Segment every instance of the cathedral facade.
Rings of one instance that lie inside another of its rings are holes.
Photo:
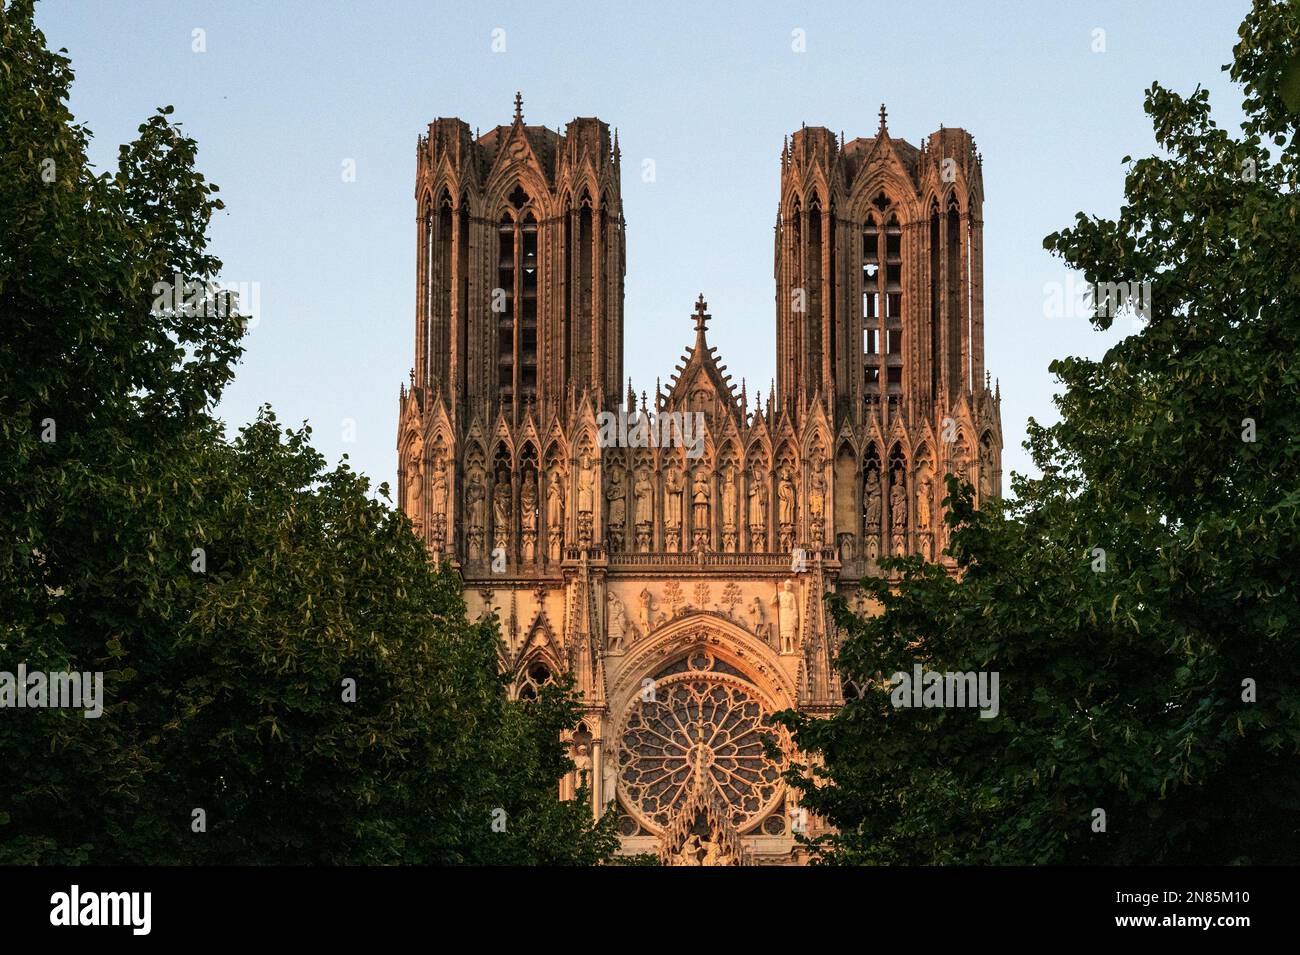
[[[839,590],[869,613],[857,585],[885,554],[916,554],[944,562],[943,477],[950,472],[972,483],[979,501],[1001,492],[1000,396],[990,387],[983,354],[981,159],[965,130],[941,128],[916,146],[889,135],[883,106],[876,135],[848,140],[823,128],[802,127],[783,145],[775,243],[777,379],[765,397],[736,384],[707,338],[709,314],[702,295],[691,313],[693,338],[670,379],[639,395],[623,379],[625,243],[617,133],[596,118],[576,118],[562,130],[525,124],[518,97],[513,121],[480,135],[458,119],[437,119],[417,143],[417,314],[412,382],[401,389],[398,449],[400,503],[435,558],[451,561],[463,578],[470,615],[496,614],[501,626],[500,666],[513,676],[512,693],[527,699],[563,671],[574,675],[585,717],[569,741],[576,768],[565,795],[585,789],[595,814],[614,803],[625,852],[653,852],[672,865],[800,862],[795,833],[818,831],[780,779],[784,763],[764,752],[767,714],[785,708],[828,715],[848,693],[831,665],[839,640],[822,595]]]

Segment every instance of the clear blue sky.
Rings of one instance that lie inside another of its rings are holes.
[[[1241,98],[1222,73],[1248,0],[1203,0],[848,3],[694,3],[294,2],[267,0],[43,0],[37,18],[53,47],[67,47],[77,74],[71,108],[97,134],[92,157],[103,168],[156,106],[168,103],[199,145],[199,164],[228,204],[212,231],[227,281],[259,282],[261,316],[236,379],[219,410],[233,428],[269,401],[285,422],[311,421],[317,447],[382,481],[394,478],[397,390],[412,365],[415,245],[413,185],[416,139],[434,117],[455,115],[482,129],[510,121],[514,92],[523,90],[526,121],[555,127],[578,115],[597,115],[620,129],[628,239],[626,369],[639,391],[668,376],[690,335],[694,296],[703,290],[712,311],[711,339],[734,375],[766,390],[774,373],[773,238],[782,136],[804,123],[871,136],[883,100],[892,134],[915,143],[941,124],[969,129],[984,156],[986,365],[1002,382],[1006,469],[1027,469],[1022,443],[1027,416],[1054,421],[1048,361],[1065,353],[1099,355],[1115,335],[1095,333],[1083,318],[1045,318],[1043,286],[1067,275],[1040,247],[1043,236],[1069,224],[1077,211],[1113,216],[1122,197],[1123,157],[1154,150],[1141,96],[1153,79],[1182,92],[1207,85],[1221,124],[1237,127]],[[657,181],[641,182],[642,159],[655,159]],[[342,182],[343,160],[356,160],[357,180]],[[194,29],[205,30],[206,53],[192,52]],[[506,52],[492,53],[492,33],[505,30]],[[796,28],[806,32],[806,53],[791,50]],[[356,420],[356,441],[344,441],[343,419]],[[1092,52],[1096,28],[1105,30],[1105,53]]]

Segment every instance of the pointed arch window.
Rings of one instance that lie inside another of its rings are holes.
[[[542,688],[554,682],[554,674],[550,666],[540,658],[534,658],[523,669],[519,677],[517,685],[517,697],[522,700],[534,701],[539,698]]]
[[[457,215],[456,266],[455,346],[456,376],[459,395],[463,398],[466,393],[468,370],[469,241],[470,228],[469,201],[467,193],[462,195]]]
[[[498,224],[498,241],[497,282],[493,294],[492,308],[496,316],[498,389],[501,396],[509,400],[514,394],[514,347],[515,327],[514,302],[516,237],[515,220],[511,213],[507,212],[502,214]]]
[[[931,398],[937,400],[942,366],[942,357],[939,318],[941,311],[942,292],[941,279],[941,231],[939,209],[937,202],[931,202],[929,227],[930,271],[930,320],[928,324],[929,334],[931,338],[930,352],[931,364]]]
[[[822,207],[820,199],[814,192],[808,208],[807,219],[804,273],[807,278],[805,287],[806,300],[804,304],[807,322],[806,346],[808,350],[805,365],[809,373],[805,381],[806,390],[812,392],[822,385],[820,380],[823,352],[823,322],[822,307],[824,298],[822,285],[823,237]]]
[[[444,188],[438,203],[435,234],[436,248],[433,257],[430,324],[431,328],[430,354],[432,375],[439,382],[445,382],[450,369],[452,269],[453,250],[452,203],[450,196]]]
[[[594,264],[592,199],[584,188],[577,207],[570,215],[567,232],[566,245],[568,252],[568,291],[566,323],[571,334],[568,344],[570,367],[576,386],[581,387],[591,382],[593,373],[590,363],[592,355]]]
[[[862,272],[864,343],[864,384],[867,403],[879,402],[882,390],[893,401],[902,393],[904,340],[903,323],[903,262],[901,221],[885,193],[881,192],[872,203],[876,211],[868,213],[862,231]]]
[[[519,286],[519,350],[520,360],[519,393],[524,398],[535,397],[537,390],[537,322],[539,269],[538,250],[538,225],[535,217],[531,211],[525,214],[520,227],[520,242],[518,262]]]
[[[948,335],[948,354],[949,380],[955,388],[964,390],[967,386],[962,369],[962,350],[964,317],[961,302],[961,266],[962,250],[959,208],[954,200],[949,202],[947,211],[946,262],[946,277],[947,295],[946,312]]]

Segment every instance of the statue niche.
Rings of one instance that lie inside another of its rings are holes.
[[[709,550],[711,540],[710,527],[711,495],[707,470],[700,466],[694,472],[691,492],[692,502],[692,521],[693,539],[696,549]]]
[[[665,548],[672,553],[680,551],[682,520],[682,500],[684,488],[682,475],[677,466],[673,465],[668,470],[665,479]]]
[[[790,467],[782,467],[779,473],[777,490],[778,502],[778,520],[780,531],[780,551],[787,552],[793,550],[796,514],[796,499],[793,479]]]
[[[501,551],[508,551],[511,529],[512,505],[512,488],[509,474],[504,468],[497,471],[493,494],[494,549]]]
[[[766,477],[759,466],[755,465],[751,470],[748,493],[748,520],[750,532],[750,550],[756,553],[765,552],[767,547],[768,501],[768,489]]]
[[[561,561],[564,540],[565,498],[565,475],[562,469],[553,466],[547,479],[546,502],[546,523],[549,540],[548,554],[551,561]]]
[[[486,495],[485,475],[481,466],[473,464],[470,469],[465,495],[466,522],[468,527],[467,544],[467,559],[473,561],[483,560],[486,507]]]
[[[643,553],[650,551],[653,520],[653,485],[649,468],[641,465],[636,471],[633,489],[635,505],[635,520],[637,551]]]
[[[615,464],[610,468],[606,493],[607,509],[607,543],[611,553],[619,553],[622,549],[626,516],[626,497],[627,491],[622,466]]]
[[[722,494],[723,546],[724,551],[731,553],[736,552],[738,539],[736,527],[738,492],[736,477],[737,471],[735,467],[729,464],[725,467]]]
[[[584,447],[579,461],[577,501],[578,540],[580,544],[587,545],[591,543],[596,474],[590,451]]]

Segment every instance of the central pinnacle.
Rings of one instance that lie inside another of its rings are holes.
[[[701,292],[696,300],[694,317],[695,319],[695,329],[698,336],[703,336],[706,330],[707,322],[711,317],[706,310],[708,306]]]

